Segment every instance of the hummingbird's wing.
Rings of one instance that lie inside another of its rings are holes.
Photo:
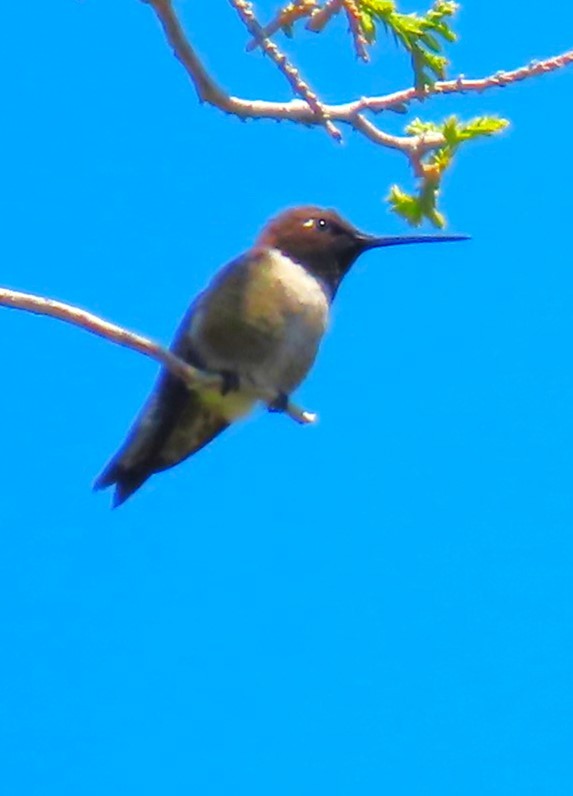
[[[163,369],[146,404],[130,430],[123,445],[107,465],[94,483],[94,490],[103,489],[115,484],[114,507],[119,506],[153,474],[175,465],[203,447],[226,428],[230,424],[213,400],[209,400],[198,390],[189,389],[181,380]],[[191,364],[201,367],[201,363],[193,350],[192,344],[187,333],[194,307],[192,306],[182,322],[171,347],[174,352]]]
[[[320,283],[302,267],[277,251],[259,248],[237,258],[218,273],[207,288],[193,303],[179,327],[171,350],[196,367],[237,375],[241,388],[223,395],[217,390],[204,388],[190,389],[178,378],[163,370],[148,401],[128,435],[124,444],[96,481],[95,488],[100,489],[116,484],[114,506],[121,504],[154,473],[171,467],[202,448],[236,419],[246,414],[265,393],[272,389],[278,395],[292,391],[304,377],[313,362],[328,319],[328,299]]]

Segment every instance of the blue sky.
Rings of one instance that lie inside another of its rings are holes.
[[[564,72],[480,96],[440,99],[414,111],[430,118],[491,112],[510,117],[512,128],[498,139],[468,146],[447,178],[443,200],[452,231],[472,234],[470,244],[373,252],[364,257],[343,286],[317,366],[296,397],[321,415],[317,427],[299,428],[285,418],[261,414],[239,426],[192,460],[153,480],[119,511],[110,511],[108,494],[92,494],[91,481],[118,445],[157,373],[152,362],[54,321],[0,309],[5,381],[0,396],[3,450],[0,552],[0,766],[2,791],[12,796],[124,794],[375,795],[571,794],[573,786],[573,607],[573,412],[570,128],[573,71]],[[266,218],[288,205],[313,202],[334,206],[367,231],[396,234],[406,229],[381,203],[391,183],[411,184],[405,161],[351,134],[340,148],[322,132],[267,122],[243,123],[198,104],[189,80],[166,46],[151,11],[136,0],[6,5],[2,35],[2,284],[71,301],[167,343],[189,301],[217,268],[249,245]],[[452,72],[478,77],[570,48],[573,8],[561,3],[558,25],[543,24],[517,0],[500,3],[468,1],[460,16]],[[184,20],[212,71],[232,93],[289,99],[288,90],[264,58],[243,54],[245,34],[227,3],[180,3]],[[340,20],[330,37],[301,36],[299,62],[324,98],[334,101],[408,85],[407,63],[383,38],[369,69],[355,62]]]

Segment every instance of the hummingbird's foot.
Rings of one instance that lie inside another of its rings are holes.
[[[236,392],[240,390],[240,377],[236,372],[225,370],[219,371],[222,379],[221,394],[224,396],[231,392]]]
[[[287,411],[290,402],[289,397],[285,392],[280,392],[272,402],[267,405],[268,411],[275,413],[283,413]]]

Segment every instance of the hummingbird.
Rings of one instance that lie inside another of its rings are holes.
[[[202,370],[221,373],[222,389],[191,387],[163,368],[150,395],[123,444],[95,481],[94,490],[115,485],[113,508],[122,504],[152,475],[172,467],[199,451],[238,419],[250,412],[263,396],[277,395],[269,410],[284,411],[290,395],[309,373],[328,325],[331,305],[342,281],[358,257],[369,250],[405,244],[450,242],[468,239],[462,235],[375,236],[360,231],[334,210],[309,205],[284,210],[264,227],[253,247],[221,269],[191,304],[174,337],[171,350],[188,363]]]

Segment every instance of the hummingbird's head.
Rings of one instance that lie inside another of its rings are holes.
[[[302,265],[326,284],[334,295],[342,279],[359,256],[365,251],[375,248],[412,243],[442,242],[464,240],[466,236],[375,236],[363,233],[343,218],[334,210],[311,206],[302,206],[287,210],[270,221],[263,230],[257,241],[257,245],[275,248]]]

